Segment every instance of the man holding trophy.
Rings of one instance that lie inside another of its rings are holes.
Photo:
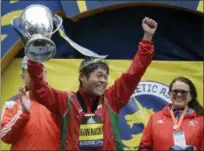
[[[121,109],[127,104],[130,97],[134,91],[146,70],[151,62],[154,49],[153,43],[151,41],[154,34],[157,28],[157,23],[153,20],[147,17],[143,19],[142,24],[144,35],[142,40],[139,45],[138,51],[133,60],[128,70],[122,74],[120,78],[116,80],[112,87],[106,88],[108,82],[109,68],[107,64],[103,61],[106,56],[101,56],[75,43],[63,33],[62,23],[59,17],[57,16],[52,17],[49,9],[41,5],[33,5],[24,11],[20,19],[16,20],[16,25],[23,25],[23,30],[17,32],[20,32],[26,37],[25,54],[29,58],[28,63],[28,68],[31,80],[30,85],[31,92],[33,97],[48,108],[52,112],[62,118],[61,137],[61,150],[122,150],[119,128],[118,125],[118,115]],[[53,20],[61,36],[63,36],[69,43],[73,47],[88,58],[83,60],[79,68],[79,80],[80,84],[77,92],[68,92],[60,91],[50,87],[43,79],[43,62],[53,57],[55,53],[55,45],[50,39],[52,34],[53,26]],[[35,20],[31,13],[41,11],[41,15],[42,19]]]

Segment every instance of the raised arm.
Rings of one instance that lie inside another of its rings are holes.
[[[50,111],[56,114],[63,115],[66,109],[67,105],[67,98],[68,100],[67,94],[66,92],[57,90],[53,88],[52,88],[46,83],[45,78],[45,73],[43,69],[43,64],[37,63],[30,60],[28,60],[28,68],[31,80],[29,87],[31,91],[33,97],[42,104],[46,106]]]
[[[144,35],[143,39],[140,43],[139,46],[138,51],[131,64],[128,70],[120,76],[120,78],[116,80],[114,84],[110,88],[106,90],[105,94],[107,97],[109,102],[108,102],[112,109],[117,113],[119,113],[120,109],[125,105],[128,103],[130,97],[133,93],[141,79],[152,60],[153,50],[154,52],[154,47],[151,41],[154,33],[155,32],[157,27],[157,23],[153,20],[148,18],[144,18],[142,22],[143,29],[144,31]]]

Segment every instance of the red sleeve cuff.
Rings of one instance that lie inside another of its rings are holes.
[[[28,60],[28,64],[37,65],[44,64],[42,63],[38,63],[33,61],[29,59]]]
[[[148,44],[152,45],[154,43],[152,41],[144,40],[140,41],[145,44]]]

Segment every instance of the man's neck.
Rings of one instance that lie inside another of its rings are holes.
[[[80,88],[83,92],[87,94],[91,99],[92,100],[94,101],[95,100],[98,98],[97,96],[92,94],[86,90],[82,88]]]

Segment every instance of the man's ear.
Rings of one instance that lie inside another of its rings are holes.
[[[25,81],[24,76],[22,72],[21,74],[21,78],[23,81],[24,83]]]
[[[79,79],[80,81],[84,81],[86,77],[85,76],[84,74],[80,73],[79,75]]]

